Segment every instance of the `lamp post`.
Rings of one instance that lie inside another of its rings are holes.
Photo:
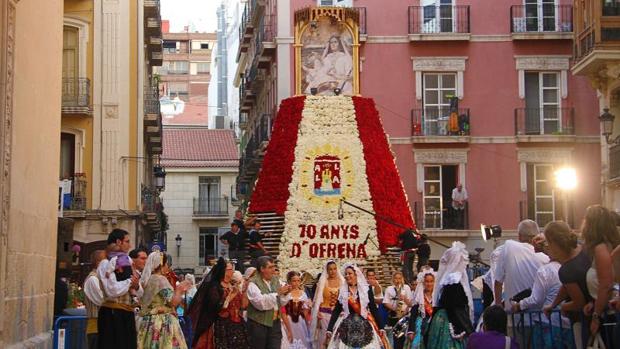
[[[181,256],[180,255],[180,249],[182,242],[182,237],[178,233],[177,236],[175,238],[177,249],[177,257]]]
[[[555,182],[556,186],[559,190],[563,192],[564,198],[564,207],[563,211],[564,215],[564,219],[567,224],[569,224],[569,205],[568,203],[570,194],[577,186],[577,180],[576,169],[569,167],[564,167],[555,171]]]
[[[153,168],[154,182],[155,186],[159,191],[163,191],[165,188],[165,181],[166,173],[163,167],[159,165],[155,165]]]

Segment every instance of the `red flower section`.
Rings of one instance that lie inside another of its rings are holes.
[[[397,168],[389,146],[388,140],[384,131],[379,114],[372,99],[359,97],[353,97],[353,101],[356,112],[356,118],[360,139],[362,143],[370,192],[374,210],[378,215],[386,217],[402,225],[415,228],[415,224],[412,217],[411,212]],[[386,247],[398,245],[398,235],[404,230],[387,223],[381,219],[377,218],[377,232],[381,250],[385,251]]]
[[[289,184],[292,179],[296,145],[299,125],[302,117],[302,111],[304,107],[305,95],[286,99],[282,101],[272,129],[271,138],[266,151],[257,182],[251,197],[249,209],[250,213],[267,212],[274,212],[282,216],[286,210],[289,193]]]

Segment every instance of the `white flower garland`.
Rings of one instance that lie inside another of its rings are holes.
[[[292,179],[288,189],[290,193],[285,214],[285,225],[280,245],[279,264],[281,269],[286,272],[290,270],[306,271],[315,275],[322,270],[322,266],[328,258],[311,258],[309,254],[309,244],[346,243],[361,245],[369,234],[368,243],[364,246],[368,257],[380,255],[374,217],[347,206],[343,207],[344,219],[338,219],[338,209],[340,198],[344,197],[349,201],[368,210],[373,209],[366,172],[366,164],[357,126],[353,102],[350,97],[341,96],[335,97],[307,96],[298,133]],[[314,156],[331,155],[340,157],[341,195],[319,196],[314,194]],[[319,227],[324,225],[335,226],[359,226],[359,235],[355,239],[339,237],[339,239],[321,238],[318,233],[313,239],[300,237],[300,226],[311,225]],[[302,251],[298,257],[290,255],[300,246]],[[352,261],[363,265],[366,260],[354,259]]]

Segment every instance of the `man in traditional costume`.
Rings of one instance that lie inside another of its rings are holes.
[[[113,257],[109,259],[103,259],[97,269],[97,274],[101,282],[104,300],[99,310],[97,323],[99,335],[98,348],[129,349],[135,349],[137,345],[136,323],[134,313],[134,307],[130,290],[135,290],[138,297],[142,296],[143,292],[137,273],[133,273],[130,278],[122,281],[117,281],[116,265],[118,257]],[[130,250],[131,245],[128,231],[120,229],[114,229],[109,235],[107,241],[109,247],[113,247],[117,250],[126,253]]]
[[[275,269],[275,265],[272,258],[268,256],[261,256],[256,260],[257,272],[251,279],[248,286],[247,295],[249,302],[247,313],[248,320],[247,325],[249,337],[252,342],[252,348],[257,349],[280,349],[282,339],[280,307],[286,305],[290,299],[290,291],[291,289],[289,285],[280,286],[278,278],[274,276]]]
[[[89,349],[97,349],[98,334],[97,325],[99,308],[105,299],[101,288],[101,284],[97,275],[97,269],[101,261],[107,257],[104,250],[96,250],[91,255],[91,261],[92,269],[84,283],[84,291],[85,295],[84,302],[88,319],[87,322],[87,340]]]

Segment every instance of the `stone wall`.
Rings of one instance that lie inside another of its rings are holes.
[[[0,80],[2,84],[0,90],[0,132],[0,162],[2,166],[0,178],[0,313],[0,348],[29,347],[44,348],[51,347],[51,333],[53,310],[57,215],[61,86],[63,2],[59,0],[10,0],[0,2]]]

